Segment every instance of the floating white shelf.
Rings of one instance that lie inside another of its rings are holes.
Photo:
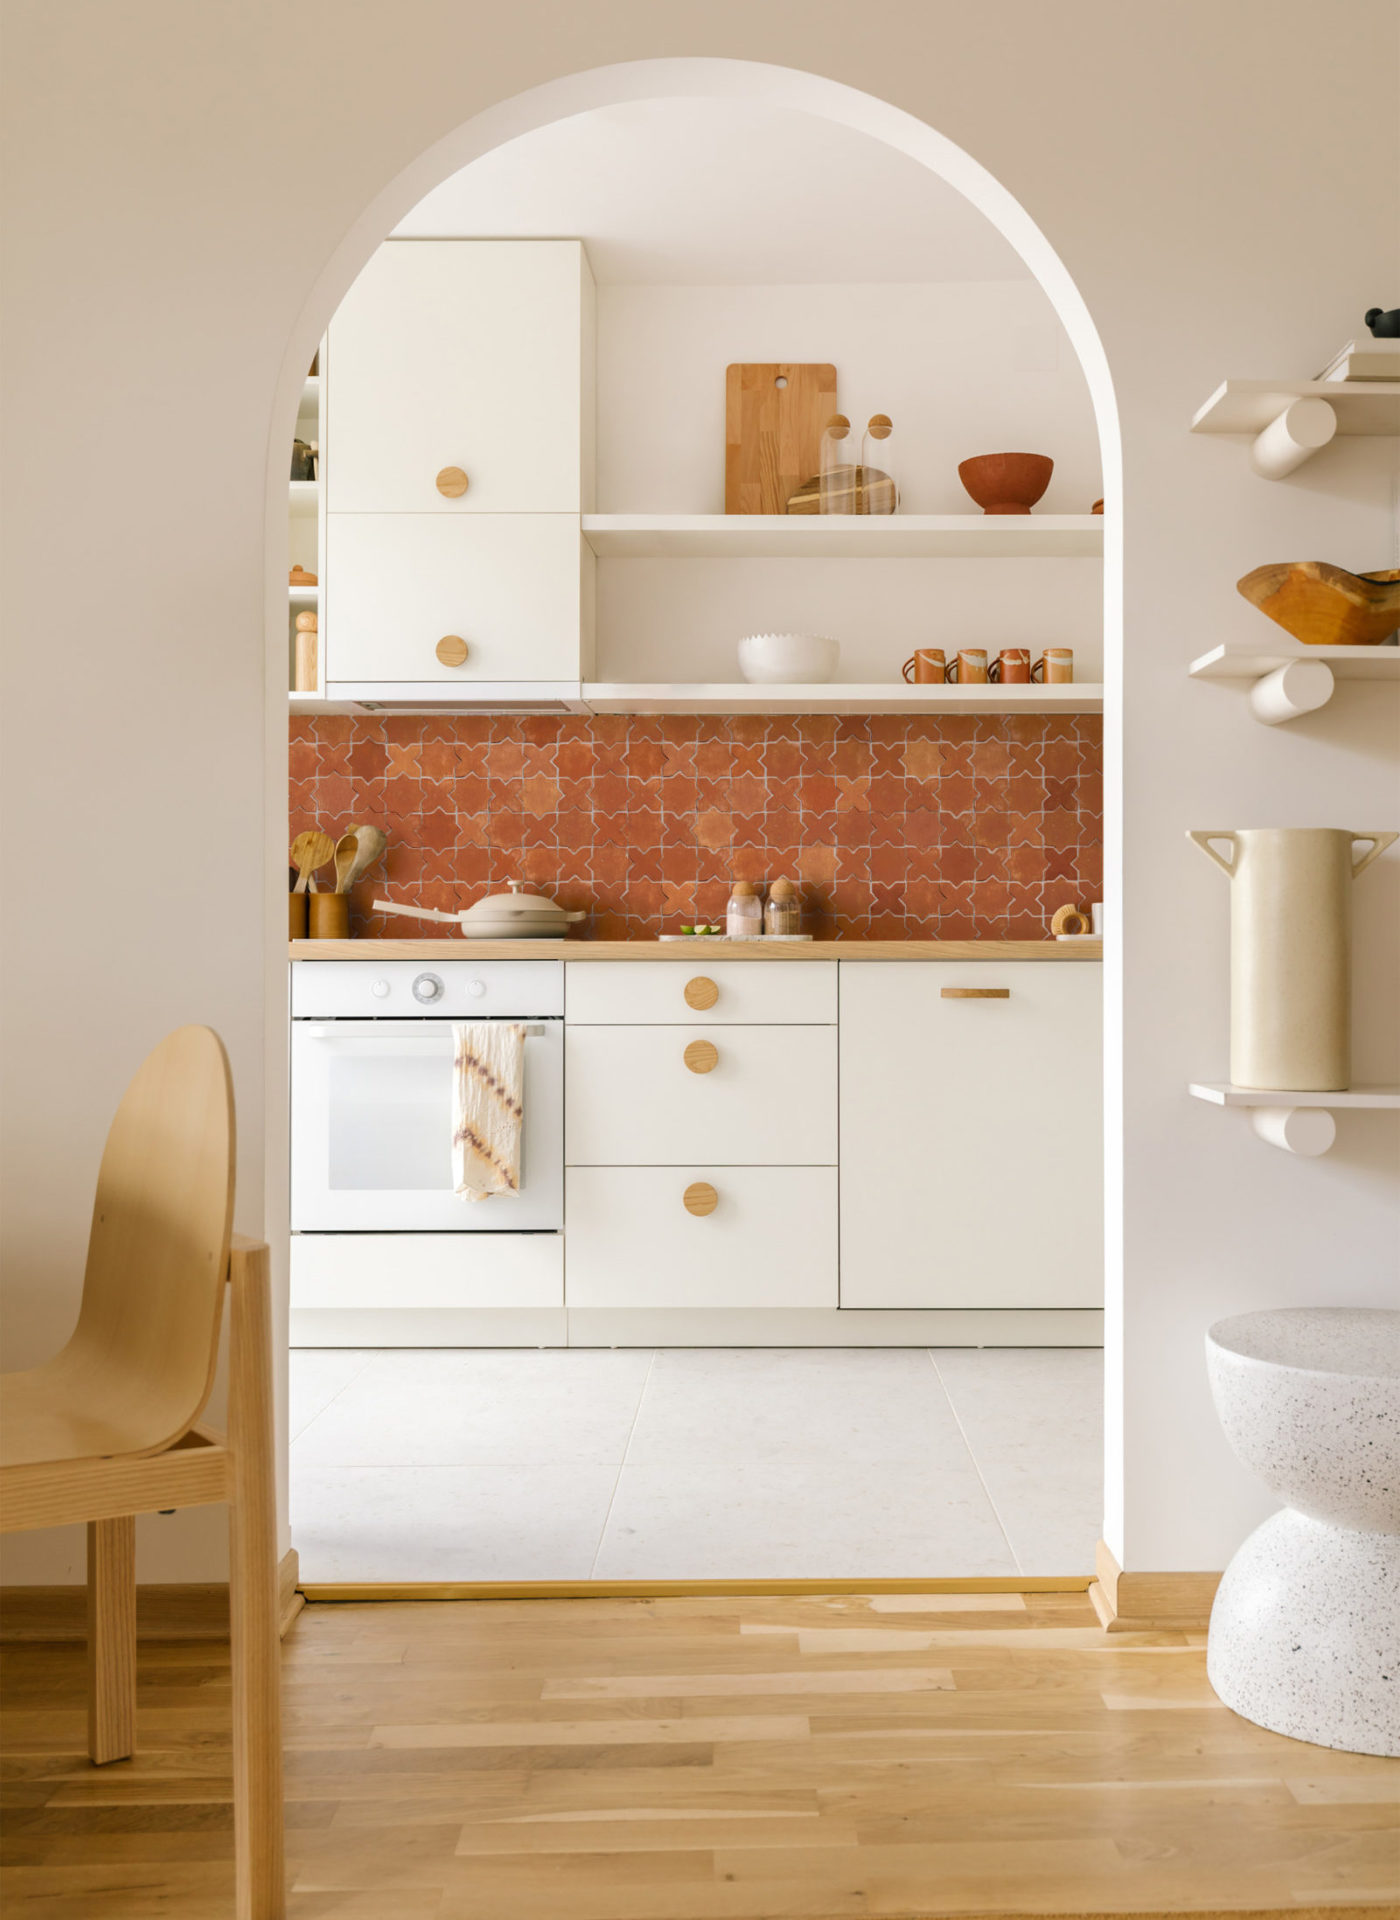
[[[762,685],[746,683],[592,683],[583,684],[583,699],[590,712],[613,714],[835,714],[1100,713],[1103,706],[1103,686],[1097,683],[1043,686],[918,686],[899,682]]]
[[[321,390],[321,383],[319,375],[309,375],[305,381],[299,405],[299,415],[319,413]]]
[[[582,535],[597,556],[611,558],[1070,558],[1102,556],[1103,515],[1064,515],[986,516],[981,514],[860,516],[850,515],[684,515],[592,514],[582,516]]]
[[[316,481],[289,481],[289,506],[291,514],[313,516],[319,511],[320,483]]]
[[[295,585],[289,584],[289,600],[294,603],[304,603],[311,604],[319,601],[319,585]]]
[[[1295,381],[1225,380],[1191,419],[1192,432],[1257,435],[1298,399],[1321,399],[1334,408],[1338,434],[1383,436],[1400,433],[1400,381]]]
[[[1268,724],[1278,724],[1325,705],[1332,695],[1336,679],[1379,681],[1400,684],[1400,646],[1311,646],[1283,641],[1267,647],[1220,646],[1192,661],[1188,670],[1196,678],[1248,685],[1251,708],[1257,718]]]
[[[1193,1097],[1215,1105],[1248,1110],[1255,1132],[1267,1143],[1304,1157],[1315,1157],[1328,1151],[1336,1138],[1332,1110],[1400,1110],[1400,1087],[1375,1086],[1333,1091],[1265,1090],[1237,1086],[1230,1083],[1190,1083],[1188,1090]]]

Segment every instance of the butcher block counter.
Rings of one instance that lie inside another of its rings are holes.
[[[475,941],[461,938],[431,939],[297,940],[289,943],[291,960],[417,960],[562,959],[569,961],[671,961],[692,967],[703,958],[715,961],[753,960],[765,962],[860,961],[1098,961],[1103,957],[1101,940],[1073,941],[733,941],[711,938],[670,941],[505,940]]]

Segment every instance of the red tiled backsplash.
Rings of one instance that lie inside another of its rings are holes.
[[[731,879],[793,878],[802,884],[806,930],[825,938],[1043,938],[1056,906],[1099,898],[1102,872],[1101,721],[1096,717],[989,716],[481,717],[293,717],[290,746],[290,835],[314,825],[337,837],[354,820],[376,823],[389,835],[385,863],[353,890],[353,934],[440,938],[446,928],[371,913],[370,901],[382,892],[415,905],[460,909],[518,877],[591,916],[575,931],[584,938],[649,938],[696,917],[721,918]]]

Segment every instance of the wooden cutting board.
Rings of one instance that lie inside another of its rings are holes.
[[[818,472],[821,436],[826,422],[837,409],[836,368],[831,364],[735,363],[726,371],[726,429],[725,512],[732,514],[785,514],[789,497]]]

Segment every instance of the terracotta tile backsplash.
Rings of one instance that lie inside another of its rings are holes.
[[[385,864],[354,890],[352,933],[434,938],[451,929],[373,914],[369,902],[382,891],[415,905],[457,909],[519,877],[591,916],[575,932],[587,938],[646,938],[696,917],[720,918],[731,878],[799,880],[807,910],[804,929],[826,938],[1043,938],[1057,905],[1100,897],[1102,872],[1101,721],[1096,717],[970,716],[768,717],[315,716],[291,719],[290,834],[316,824],[336,836],[354,819],[379,824],[390,838]]]

